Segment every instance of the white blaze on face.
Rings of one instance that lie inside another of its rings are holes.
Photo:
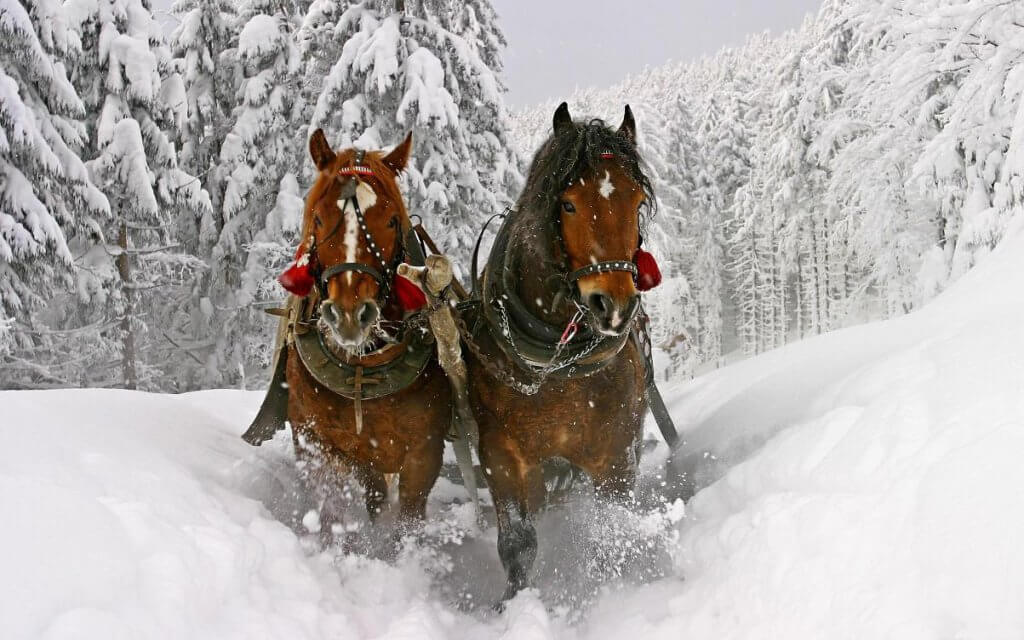
[[[340,210],[344,211],[344,221],[345,227],[343,239],[343,245],[345,249],[345,262],[352,263],[357,261],[359,241],[361,235],[358,220],[353,207],[343,200],[339,200],[337,204]],[[376,204],[376,194],[368,184],[360,181],[356,190],[356,199],[363,214]],[[348,285],[352,284],[353,272],[349,271],[345,274]]]
[[[616,190],[611,180],[609,171],[606,170],[603,178],[599,184],[599,194],[606,199],[610,199],[611,194]]]

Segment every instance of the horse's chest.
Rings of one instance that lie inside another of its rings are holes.
[[[549,380],[537,395],[526,396],[498,383],[476,385],[476,401],[487,417],[480,428],[497,430],[514,440],[518,449],[533,452],[538,458],[552,455],[593,456],[611,455],[631,445],[639,435],[645,409],[642,382],[642,362],[631,344],[627,344],[616,359],[603,369],[588,377],[566,380]],[[474,373],[478,375],[484,373],[478,369]]]
[[[385,473],[398,472],[406,455],[411,451],[430,446],[443,447],[443,437],[450,412],[450,400],[443,374],[430,368],[409,388],[389,396],[361,402],[361,430],[358,424],[356,402],[331,392],[317,383],[296,363],[290,359],[288,372],[289,392],[289,419],[296,433],[316,446],[325,447],[355,462],[368,463]]]

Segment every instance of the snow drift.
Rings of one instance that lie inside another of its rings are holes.
[[[609,582],[593,604],[573,612],[532,591],[521,595],[501,614],[455,602],[436,579],[481,563],[493,581],[498,561],[460,553],[493,554],[493,528],[469,540],[415,550],[392,565],[368,558],[311,552],[290,526],[302,507],[290,498],[294,484],[285,437],[265,449],[250,449],[238,438],[258,404],[260,394],[228,391],[169,396],[113,391],[3,392],[0,396],[0,504],[5,522],[0,538],[0,614],[4,638],[689,638],[979,638],[1018,638],[1024,625],[1024,549],[1016,541],[1024,527],[1024,464],[1024,338],[1024,240],[1019,233],[920,313],[807,340],[677,386],[670,403],[688,444],[669,469],[686,474],[694,491],[660,579]]]

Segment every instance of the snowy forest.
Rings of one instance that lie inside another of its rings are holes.
[[[465,266],[480,225],[515,199],[531,154],[549,133],[558,99],[512,114],[504,102],[501,19],[487,0],[180,0],[173,6],[176,28],[163,29],[146,0],[0,0],[0,388],[91,386],[177,391],[214,387],[257,388],[264,383],[274,324],[262,311],[283,296],[274,278],[292,257],[311,169],[305,141],[320,126],[336,147],[387,148],[412,130],[416,147],[403,181],[408,204],[446,251]],[[572,113],[616,120],[627,102],[637,114],[641,148],[660,203],[647,237],[669,278],[645,301],[666,366],[659,377],[681,377],[835,328],[908,313],[932,298],[986,257],[1021,213],[1024,196],[1024,4],[1002,0],[831,0],[792,33],[753,36],[743,45],[694,62],[668,63],[615,85],[566,94]]]

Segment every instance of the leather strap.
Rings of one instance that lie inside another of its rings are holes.
[[[364,273],[370,276],[380,284],[383,284],[384,280],[383,275],[375,268],[367,264],[355,262],[347,262],[334,265],[324,270],[321,276],[321,280],[326,284],[329,279],[342,273],[352,271]]]
[[[636,264],[630,261],[604,261],[590,264],[569,273],[566,277],[567,282],[571,285],[583,277],[591,274],[618,271],[622,271],[631,273],[635,279],[638,273]]]
[[[471,297],[478,297],[480,293],[478,265],[479,252],[483,236],[492,221],[497,218],[504,218],[507,222],[507,214],[512,208],[508,208],[505,212],[492,215],[485,223],[481,229],[475,244],[471,260]],[[499,235],[504,230],[506,225],[504,224],[499,229]],[[492,248],[492,255],[495,249]]]

